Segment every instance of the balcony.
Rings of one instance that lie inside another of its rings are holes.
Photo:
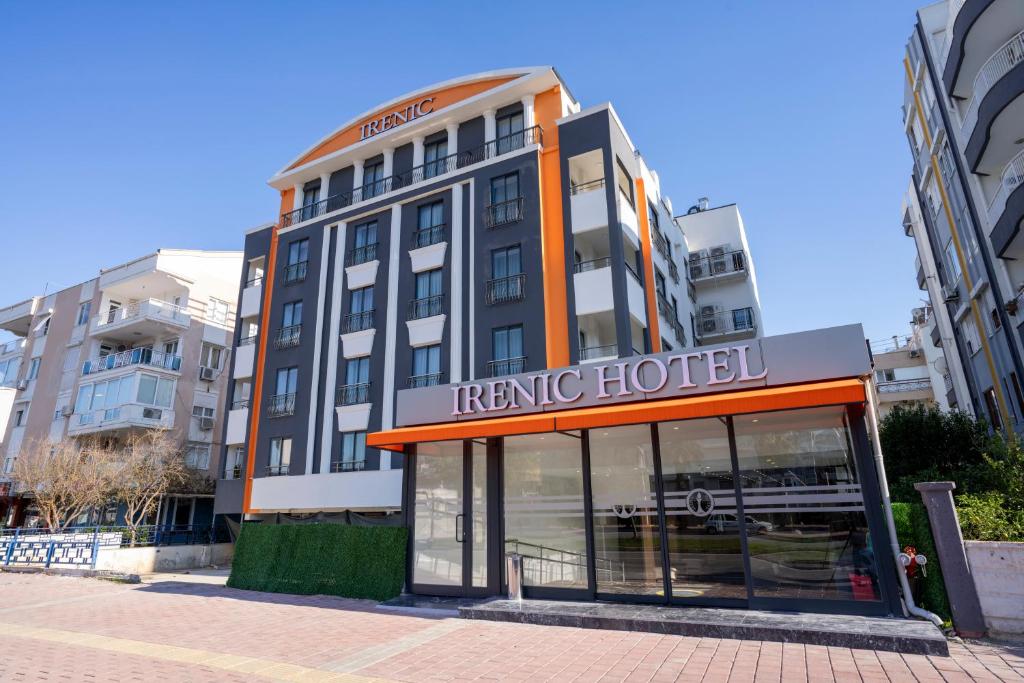
[[[894,394],[925,393],[920,398],[930,397],[932,394],[932,386],[929,378],[918,378],[916,379],[910,379],[880,382],[876,386],[880,395],[885,394],[887,396],[881,400],[903,400],[908,397],[902,396],[889,396]]]
[[[407,316],[408,321],[418,320],[430,317],[442,315],[443,309],[444,295],[434,295],[436,296],[425,297],[412,300],[409,305]]]
[[[409,388],[419,388],[431,386],[436,386],[440,384],[441,372],[410,376],[408,379],[408,384]]]
[[[342,334],[348,334],[373,329],[375,326],[375,308],[371,310],[347,314],[342,318],[341,325]]]
[[[723,312],[717,310],[713,314],[703,310],[714,308],[707,306],[702,306],[701,316],[698,322],[698,333],[701,343],[712,341],[718,342],[736,339],[750,338],[756,335],[756,322],[751,307],[743,308]]]
[[[673,259],[668,259],[668,265],[669,273],[671,278],[675,284],[679,284],[680,280],[680,275],[677,264]]]
[[[374,243],[354,248],[347,253],[346,258],[346,266],[351,267],[377,260],[377,251],[378,243]]]
[[[652,230],[652,243],[657,253],[667,262],[671,262],[671,255],[667,240],[661,233],[656,230]]]
[[[526,356],[511,358],[494,360],[487,362],[487,373],[489,377],[497,377],[518,374],[525,371],[525,366]]]
[[[574,234],[607,227],[609,219],[604,177],[599,179],[572,186],[570,190],[571,227]]]
[[[123,367],[136,366],[141,366],[177,372],[180,371],[181,357],[146,348],[137,348],[86,361],[83,365],[82,376],[86,376]]]
[[[271,396],[268,401],[267,414],[267,418],[276,418],[293,415],[295,414],[296,393],[290,393],[288,394],[280,394]]]
[[[610,257],[601,257],[578,262],[574,266],[573,285],[576,311],[577,315],[587,315],[612,310],[615,304],[613,282],[613,276]]]
[[[231,409],[228,413],[227,425],[225,435],[225,444],[241,444],[246,442],[247,436],[249,399],[242,399],[233,403]]]
[[[691,254],[688,263],[690,280],[699,285],[709,281],[726,281],[746,277],[747,273],[745,253],[741,250],[705,255]]]
[[[993,197],[988,208],[988,216],[990,225],[996,225],[1007,205],[1008,198],[1024,181],[1024,150],[1021,150],[1011,159],[1002,172],[999,189]]]
[[[1024,215],[1024,150],[1014,157],[1003,171],[999,188],[987,210],[992,226],[991,239],[1000,257],[1020,258],[1024,253],[1024,249],[1017,238]],[[1011,245],[1015,245],[1011,251]]]
[[[578,274],[591,271],[610,267],[611,263],[610,257],[600,257],[598,258],[575,262],[573,270],[574,274]]]
[[[445,224],[442,223],[437,225],[418,229],[413,232],[410,248],[415,250],[444,242],[445,236]]]
[[[279,464],[277,465],[268,465],[265,469],[265,476],[268,477],[285,476],[289,475],[290,464]]]
[[[118,406],[73,414],[67,426],[69,435],[78,435],[109,431],[139,429],[171,429],[174,423],[174,410],[137,403],[128,403]]]
[[[281,328],[275,336],[274,343],[275,349],[279,350],[298,346],[301,342],[301,337],[302,325],[298,324]]]
[[[253,318],[259,314],[262,302],[262,294],[263,276],[248,280],[242,291],[240,304],[238,314],[240,318]]]
[[[488,205],[485,207],[484,216],[484,223],[487,228],[493,228],[519,221],[523,219],[523,197],[518,197],[513,199]]]
[[[332,461],[331,466],[331,471],[334,473],[344,472],[363,471],[366,467],[366,463],[365,459],[360,459],[358,460],[340,460]]]
[[[973,83],[971,100],[964,114],[961,129],[961,138],[968,141],[964,151],[971,171],[979,173],[995,173],[993,166],[1005,164],[1006,156],[999,157],[1001,153],[1015,148],[1012,143],[1024,133],[1021,97],[1024,92],[1024,31],[1020,31],[992,54],[979,71]]]
[[[158,337],[170,331],[180,332],[189,328],[191,317],[185,307],[156,299],[147,299],[120,307],[94,317],[92,323],[92,333],[109,339],[122,339],[127,340],[140,337]]]
[[[525,274],[521,273],[501,278],[492,279],[487,281],[485,289],[485,303],[490,305],[521,301],[525,296]]]
[[[345,406],[369,403],[369,392],[371,384],[367,381],[366,383],[348,384],[338,388],[336,394],[336,406]]]
[[[618,357],[618,345],[614,344],[608,344],[588,346],[580,349],[580,362],[588,362]]]
[[[306,278],[308,267],[308,260],[286,265],[284,270],[283,279],[285,285],[298,283],[304,281]]]
[[[32,298],[0,309],[0,329],[8,331],[22,337],[27,336],[34,316],[38,310],[41,299],[37,297]]]
[[[26,339],[14,339],[0,345],[0,359],[5,357],[23,353],[26,343]]]
[[[348,192],[342,192],[281,215],[281,227],[287,227],[318,218],[362,201],[368,200],[427,181],[436,177],[522,149],[534,144],[543,145],[543,131],[539,125],[497,139],[472,149],[429,162],[386,178],[367,183]]]

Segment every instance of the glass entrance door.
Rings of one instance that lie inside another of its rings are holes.
[[[480,441],[448,441],[418,444],[413,464],[414,470],[413,534],[411,558],[412,589],[414,593],[454,596],[487,594],[491,583],[489,543],[492,535],[489,531],[491,489],[486,444]]]

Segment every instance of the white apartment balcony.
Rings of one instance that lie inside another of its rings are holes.
[[[241,338],[235,352],[233,372],[233,379],[242,379],[252,377],[254,373],[254,368],[256,348],[256,336]]]
[[[144,429],[171,429],[174,423],[174,413],[171,409],[136,403],[128,403],[118,406],[73,414],[68,425],[68,434],[74,436],[104,432]]]
[[[0,309],[0,329],[8,331],[22,337],[28,335],[33,317],[37,312],[41,299],[37,296],[21,302]]]
[[[999,188],[992,198],[988,208],[989,226],[996,226],[1006,208],[1008,199],[1024,182],[1024,150],[1020,150],[1011,160],[1002,171]]]
[[[181,357],[164,353],[147,348],[137,348],[126,351],[108,355],[85,361],[82,368],[82,376],[111,371],[121,368],[128,368],[137,369],[141,368],[152,369],[178,374],[181,366]]]
[[[574,280],[575,308],[577,316],[584,316],[613,310],[615,305],[611,264],[610,256],[578,262],[574,267]]]
[[[618,357],[619,353],[614,312],[610,312],[578,316],[577,321],[579,336],[579,363],[594,362],[613,359]]]
[[[691,253],[688,262],[689,279],[697,286],[735,281],[744,279],[748,276],[747,259],[743,250],[729,251],[712,249]]]
[[[248,281],[242,292],[239,311],[239,317],[244,319],[258,316],[260,312],[262,301],[262,288],[263,278],[259,277]]]
[[[755,337],[757,331],[756,321],[751,307],[722,311],[714,306],[701,306],[697,332],[701,344],[719,343]]]
[[[97,336],[114,340],[127,340],[158,337],[169,332],[179,332],[189,329],[191,322],[191,317],[184,307],[156,299],[147,299],[142,301],[132,302],[94,317],[91,327],[91,333]]]
[[[1024,60],[1024,30],[1012,37],[996,50],[992,54],[979,70],[973,82],[970,102],[964,115],[961,127],[961,134],[965,140],[970,138],[978,119],[979,107],[985,96],[1000,79],[1016,66]]]
[[[639,233],[637,215],[632,205],[620,190],[618,194],[618,200],[620,220],[627,237],[636,244],[639,244]]]
[[[929,400],[934,398],[933,386],[928,378],[914,378],[882,382],[877,382],[876,387],[881,401]]]
[[[225,443],[229,445],[234,445],[246,443],[247,438],[247,427],[249,411],[249,399],[242,399],[234,403],[228,413],[227,427],[225,434]]]
[[[643,327],[647,327],[647,312],[645,292],[637,274],[627,262],[626,267],[627,273],[626,282],[628,309],[633,320]]]
[[[571,200],[570,198],[572,232],[575,234],[597,229],[606,228],[608,224],[608,211],[604,178],[571,187]]]

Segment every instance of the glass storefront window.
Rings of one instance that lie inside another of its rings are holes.
[[[576,432],[542,434],[506,437],[503,442],[505,551],[523,554],[523,585],[557,588],[587,588],[586,540],[581,435]]]
[[[746,600],[747,594],[736,506],[735,484],[726,423],[719,419],[700,419],[657,424],[664,491],[666,532],[673,598],[725,598]]]
[[[592,483],[595,566],[598,592],[640,595],[664,595],[660,533],[657,508],[656,483],[650,424],[589,430],[589,441]]]
[[[487,453],[486,442],[474,439],[471,443],[471,470],[472,480],[471,505],[472,555],[471,568],[472,586],[477,587],[486,587],[488,582],[487,565],[487,479]]]
[[[734,420],[739,469],[754,596],[766,598],[833,599],[876,601],[880,599],[872,539],[868,530],[862,493],[856,469],[844,407],[832,407],[738,416]]]
[[[458,538],[460,519],[463,509],[463,441],[447,441],[418,444],[415,477],[416,493],[413,556],[413,582],[420,584],[459,586],[463,583],[463,547]]]

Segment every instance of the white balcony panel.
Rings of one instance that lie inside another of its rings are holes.
[[[370,411],[372,404],[368,403],[343,406],[337,406],[338,432],[366,431],[369,423]]]
[[[611,267],[607,267],[574,274],[574,285],[576,308],[576,312],[578,316],[614,310],[614,298],[612,282],[612,271]]]
[[[233,374],[233,379],[238,379],[252,377],[254,373],[255,344],[246,344],[235,349],[235,362]]]
[[[229,411],[225,440],[226,444],[230,445],[246,443],[247,434],[248,408],[242,408],[240,409],[234,409]]]
[[[646,301],[643,288],[637,280],[628,271],[626,275],[627,293],[627,298],[630,315],[637,321],[645,326],[647,325]]]
[[[312,510],[321,511],[344,510],[399,510],[401,506],[402,488],[402,469],[378,471],[360,471],[289,476],[257,477],[253,480],[251,506],[262,511]]]
[[[255,286],[246,287],[242,292],[239,314],[241,318],[250,318],[259,315],[262,302],[262,284]]]
[[[439,243],[411,250],[409,254],[411,261],[411,266],[412,272],[417,273],[439,268],[443,267],[447,246],[447,242],[439,242]]]
[[[174,423],[174,410],[140,404],[124,404],[116,407],[72,414],[67,430],[70,435],[76,435],[132,428],[148,428],[170,429]]]
[[[623,228],[624,235],[633,243],[636,248],[640,248],[639,234],[637,216],[632,206],[622,198],[621,194],[618,202],[619,206],[620,221]]]
[[[0,309],[0,329],[9,331],[20,336],[26,335],[29,331],[32,319],[38,309],[40,301],[39,297],[32,298]]]
[[[574,234],[596,229],[607,227],[608,223],[608,212],[605,188],[603,187],[571,196],[571,214],[572,230]]]
[[[106,312],[94,317],[91,326],[92,333],[104,336],[118,336],[126,338],[159,336],[170,330],[179,332],[188,329],[191,323],[191,316],[184,307],[156,299],[147,299],[126,305],[118,309]]]
[[[348,287],[350,290],[362,288],[374,284],[377,275],[379,260],[374,260],[364,263],[347,267],[345,268]]]
[[[341,335],[342,349],[342,354],[345,359],[349,359],[367,356],[372,352],[373,343],[375,335],[375,329],[368,329]]]
[[[442,339],[446,315],[443,314],[420,319],[407,321],[410,347],[416,347],[425,346],[440,343]]]

